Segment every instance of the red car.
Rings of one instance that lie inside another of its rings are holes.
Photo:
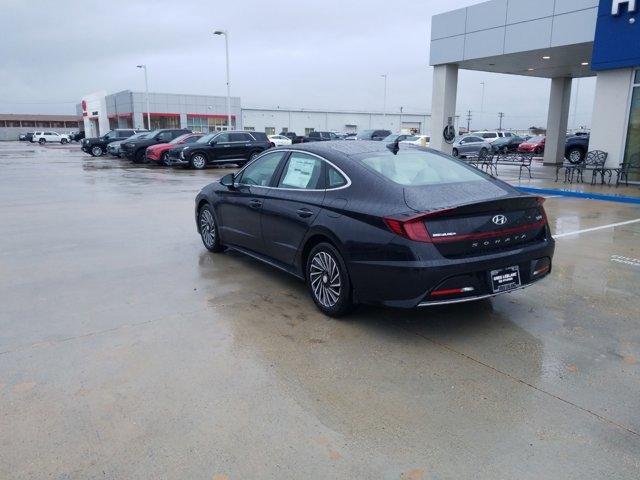
[[[525,153],[531,153],[540,154],[544,153],[546,136],[535,136],[524,142],[520,144],[518,148],[518,152]]]
[[[161,163],[166,166],[169,166],[169,163],[167,153],[170,149],[178,145],[194,143],[205,134],[199,133],[189,133],[177,137],[170,142],[158,144],[147,147],[145,154],[146,159],[154,163]]]

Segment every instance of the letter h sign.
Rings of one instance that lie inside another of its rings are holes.
[[[628,10],[631,14],[631,12],[635,12],[636,8],[636,0],[612,0],[612,7],[611,14],[614,15],[618,15],[620,12],[620,8],[622,4],[628,4]]]

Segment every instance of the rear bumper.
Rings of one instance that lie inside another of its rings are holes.
[[[422,259],[433,256],[435,260],[407,261],[392,262],[381,261],[349,262],[349,270],[357,301],[364,303],[381,305],[400,308],[411,308],[460,303],[483,299],[525,288],[550,274],[555,245],[552,239],[507,251],[479,256],[451,259],[436,255],[421,255]],[[502,292],[494,292],[491,283],[490,271],[518,265],[520,274],[520,287]],[[470,287],[469,292],[446,295],[431,296],[431,292]],[[534,275],[537,262],[546,258],[550,268],[542,273]]]

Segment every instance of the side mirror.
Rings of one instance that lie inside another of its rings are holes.
[[[220,184],[230,189],[236,188],[235,187],[235,176],[233,173],[229,173],[221,178],[220,180]]]

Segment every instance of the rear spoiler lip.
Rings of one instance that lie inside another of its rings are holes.
[[[546,199],[538,195],[528,194],[515,194],[474,202],[470,202],[444,206],[430,210],[418,210],[410,207],[410,211],[387,216],[385,217],[406,221],[423,217],[425,218],[436,217],[452,211],[465,209],[467,207],[476,206],[498,202],[516,200],[535,199],[538,205],[542,205]]]

